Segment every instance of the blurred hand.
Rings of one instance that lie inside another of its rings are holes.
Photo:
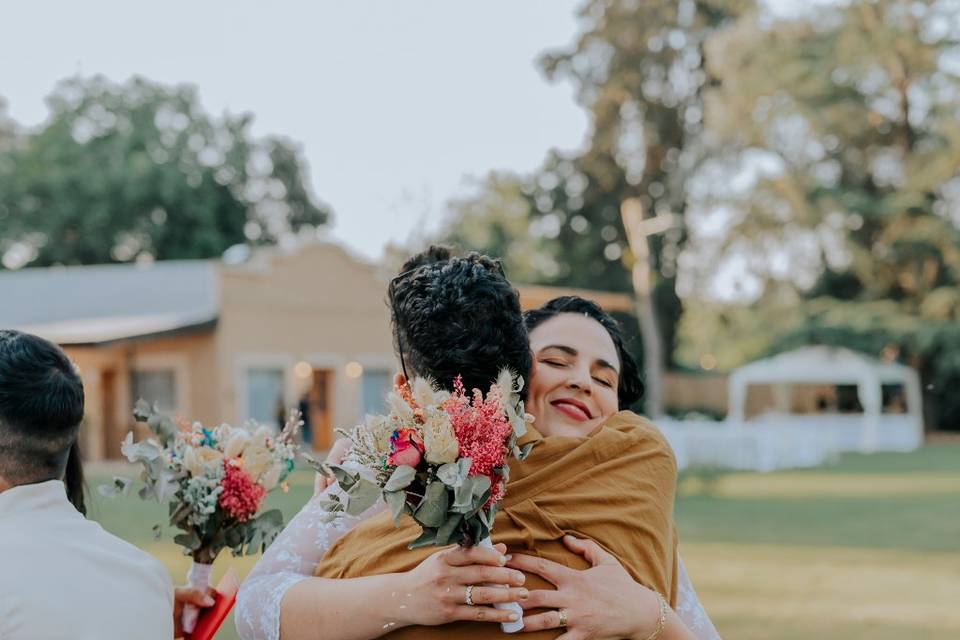
[[[556,590],[535,590],[530,592],[530,597],[520,603],[524,610],[542,608],[550,610],[524,617],[524,633],[560,627],[559,608],[567,611],[567,630],[557,640],[611,640],[625,638],[646,638],[656,629],[659,618],[660,604],[655,592],[635,582],[617,559],[591,540],[581,540],[569,535],[564,537],[564,543],[571,550],[585,557],[592,565],[590,569],[575,570],[546,559],[520,554],[513,555],[507,566],[539,575],[556,586]]]
[[[504,567],[506,546],[499,544],[492,549],[477,547],[444,549],[433,554],[403,576],[407,583],[404,611],[408,613],[408,624],[425,625],[438,625],[458,621],[509,622],[511,612],[494,608],[491,604],[521,601],[528,596],[528,590],[519,587],[525,579],[523,573]],[[474,585],[472,592],[473,607],[464,603],[467,585]],[[484,584],[506,585],[502,586],[479,586]]]
[[[174,628],[174,638],[180,638],[184,636],[181,619],[184,605],[189,604],[193,605],[199,608],[208,608],[214,604],[214,597],[215,591],[212,587],[208,587],[206,592],[190,587],[176,587],[174,590],[174,606],[173,610]]]
[[[351,441],[347,438],[338,438],[330,450],[326,459],[326,463],[339,465],[343,462],[344,458],[350,447]],[[315,478],[314,496],[318,495],[335,482],[335,479],[316,473]]]

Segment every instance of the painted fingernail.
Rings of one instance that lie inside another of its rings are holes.
[[[518,584],[523,584],[525,581],[525,576],[523,573],[519,572],[515,572],[514,577],[515,582]]]
[[[504,556],[505,560],[505,562],[509,562],[512,558],[512,554],[508,554]]]
[[[529,591],[526,589],[521,589],[519,592],[519,598],[522,599],[528,599],[529,597]]]

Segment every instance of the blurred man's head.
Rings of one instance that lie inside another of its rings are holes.
[[[13,486],[63,478],[69,453],[77,438],[84,411],[84,394],[81,380],[74,366],[61,349],[42,338],[12,330],[0,330],[0,491]]]

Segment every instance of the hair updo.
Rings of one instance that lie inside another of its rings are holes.
[[[485,391],[496,379],[501,369],[506,368],[526,378],[531,367],[532,358],[517,291],[506,278],[499,261],[477,253],[455,258],[447,247],[433,246],[407,260],[389,287],[389,301],[392,312],[394,348],[411,375],[428,376],[444,388],[451,389],[455,378],[460,375],[466,389],[478,388]]]

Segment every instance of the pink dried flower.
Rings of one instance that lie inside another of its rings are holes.
[[[225,474],[221,481],[222,491],[219,497],[219,504],[230,516],[241,522],[246,522],[255,514],[259,507],[261,501],[267,492],[264,487],[256,483],[239,467],[225,462],[224,466]]]
[[[459,456],[472,458],[470,475],[486,475],[490,477],[492,484],[496,485],[499,476],[493,470],[504,465],[508,452],[507,443],[512,431],[512,427],[502,408],[502,395],[498,387],[494,385],[485,399],[479,390],[474,390],[472,397],[467,395],[459,375],[454,384],[454,390],[444,407],[451,419],[459,444]]]

